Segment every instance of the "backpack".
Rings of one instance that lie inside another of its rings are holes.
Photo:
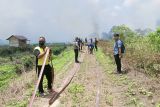
[[[125,53],[125,49],[126,51],[124,43],[121,39],[120,41],[122,42],[121,51],[123,53]],[[116,42],[117,47],[118,47],[118,43]]]
[[[90,49],[93,49],[95,47],[93,46],[95,45],[91,44],[89,45]]]

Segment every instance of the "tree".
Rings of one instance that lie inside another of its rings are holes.
[[[110,32],[115,33],[121,34],[120,35],[121,39],[124,40],[128,37],[133,37],[136,33],[133,31],[127,26],[123,24],[124,25],[114,26],[112,27],[110,31]]]
[[[152,46],[155,50],[156,51],[160,52],[160,26],[159,29],[158,27],[156,31],[149,34],[149,38]]]

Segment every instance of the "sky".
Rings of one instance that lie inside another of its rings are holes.
[[[125,24],[134,29],[139,28],[150,28],[155,29],[160,21],[160,0],[0,0],[0,39],[5,39],[11,35],[21,35],[25,36],[33,42],[37,42],[38,38],[45,35],[47,42],[69,42],[73,41],[74,37],[78,36],[83,38],[94,33],[101,35],[102,32],[108,32],[112,26],[117,25]]]

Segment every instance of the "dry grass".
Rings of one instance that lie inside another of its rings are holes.
[[[10,83],[10,84],[7,89],[1,92],[0,93],[0,106],[2,107],[8,105],[9,103],[13,103],[10,101],[14,101],[21,102],[23,101],[25,97],[23,97],[27,94],[29,94],[26,90],[32,89],[33,83],[34,85],[33,80],[34,82],[36,78],[35,73],[34,71],[30,71],[32,72],[25,73],[21,75],[22,76],[17,79],[18,78],[16,78],[12,80],[14,82]]]
[[[158,77],[158,76],[160,73],[160,53],[157,53],[153,51],[152,50],[149,45],[150,45],[149,43],[145,42],[138,42],[139,44],[134,43],[128,44],[130,45],[126,44],[125,43],[126,47],[126,54],[125,52],[124,57],[122,61],[122,62],[126,70],[127,68],[127,70],[134,69],[136,71],[140,71],[147,74]],[[100,45],[103,49],[103,52],[111,57],[113,57],[113,43],[112,43],[108,41],[102,41],[101,40]]]

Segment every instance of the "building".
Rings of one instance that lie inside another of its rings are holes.
[[[29,41],[26,37],[18,35],[14,35],[10,36],[7,40],[9,40],[9,46],[18,47],[26,47],[27,45],[28,40]]]

